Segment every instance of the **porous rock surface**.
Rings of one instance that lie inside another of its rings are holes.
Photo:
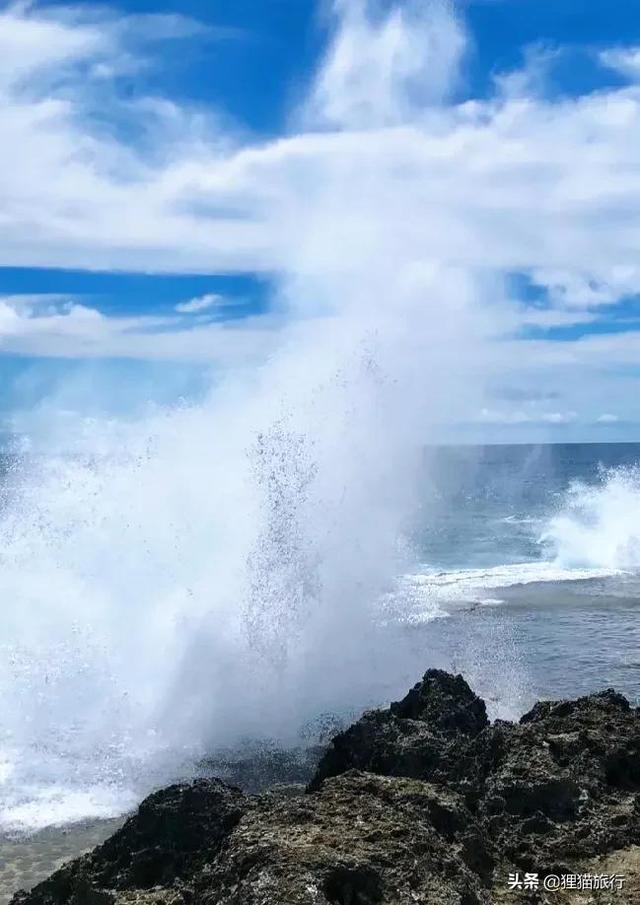
[[[430,669],[405,698],[388,709],[369,712],[331,742],[307,788],[279,789],[251,796],[214,778],[171,787],[146,798],[136,815],[102,846],[62,868],[34,890],[15,894],[11,905],[417,905],[483,905],[512,902],[638,903],[640,891],[640,713],[612,689],[573,701],[540,702],[516,724],[487,721],[485,706],[461,677]],[[508,890],[508,874],[527,871],[540,874],[617,873],[626,877],[621,891],[581,891]]]

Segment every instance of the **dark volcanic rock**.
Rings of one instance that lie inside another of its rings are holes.
[[[416,684],[400,702],[392,703],[389,712],[396,717],[427,722],[434,730],[475,735],[488,725],[485,703],[475,695],[461,675],[454,676],[441,670],[432,669],[427,671],[421,681]]]
[[[12,902],[36,902],[45,905],[85,905],[107,905],[120,900],[105,894],[129,890],[147,890],[156,887],[179,887],[182,881],[187,881],[214,856],[249,805],[249,800],[242,792],[219,781],[202,779],[189,784],[175,785],[153,794],[143,801],[136,816],[129,819],[121,829],[91,853],[70,863],[54,874],[30,894],[18,894]]]
[[[14,896],[13,905],[416,905],[478,905],[526,900],[540,903],[559,900],[542,892],[507,893],[507,876],[515,870],[562,874],[624,872],[628,889],[615,894],[616,903],[637,902],[640,888],[640,715],[622,696],[610,690],[573,701],[540,702],[516,724],[499,721],[489,726],[484,705],[461,678],[431,669],[403,700],[386,710],[370,712],[333,740],[305,794],[287,794],[286,788],[251,797],[214,779],[176,786],[150,796],[125,826],[101,847],[63,868],[32,891]],[[583,892],[579,904],[614,901]]]
[[[205,905],[351,905],[393,902],[402,905],[424,902],[478,905],[489,900],[475,870],[475,860],[487,861],[473,817],[455,793],[410,779],[395,779],[352,771],[325,782],[317,794],[273,802],[266,798],[242,819],[217,863],[203,881],[197,900]]]
[[[621,695],[609,690],[573,701],[539,703],[522,718],[519,725],[497,724],[486,732],[495,736],[494,746],[501,752],[487,775],[478,810],[496,851],[516,864],[533,869],[532,865],[543,863],[550,868],[558,861],[563,864],[640,843],[640,726],[640,716]]]
[[[468,742],[488,725],[485,703],[474,694],[461,676],[453,676],[440,670],[429,670],[421,681],[399,702],[392,704],[388,710],[366,712],[359,721],[335,737],[321,761],[310,785],[311,790],[318,788],[323,779],[355,768],[385,775],[405,776],[430,780],[450,780],[454,775],[467,773],[469,766],[465,761]]]

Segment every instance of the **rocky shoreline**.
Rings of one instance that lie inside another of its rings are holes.
[[[306,787],[298,783],[280,784],[261,794],[249,794],[214,777],[171,787],[149,796],[119,831],[91,852],[71,862],[29,892],[16,893],[11,905],[417,905],[484,905],[515,902],[640,903],[640,711],[612,689],[572,701],[540,702],[517,723],[488,722],[485,706],[461,677],[431,669],[403,700],[387,709],[372,711],[334,737]],[[545,890],[549,878],[557,877],[565,888]]]

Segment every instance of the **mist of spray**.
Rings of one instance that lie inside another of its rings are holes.
[[[571,485],[559,510],[550,521],[543,536],[543,542],[547,545],[558,564],[569,569],[588,568],[601,570],[605,573],[620,571],[636,572],[640,566],[640,524],[638,518],[638,506],[640,502],[640,471],[637,466],[603,470],[597,483],[576,482]]]
[[[429,112],[453,80],[465,39],[460,26],[443,5],[406,7],[372,19],[362,4],[340,4],[341,22],[301,119],[339,132],[356,124],[361,153],[329,153],[323,183],[305,187],[305,203],[295,213],[281,210],[288,234],[276,302],[279,324],[268,356],[252,368],[231,370],[202,403],[159,412],[135,423],[92,422],[84,435],[64,426],[74,455],[50,455],[15,471],[0,530],[0,595],[6,607],[0,639],[0,747],[3,752],[0,822],[28,826],[123,810],[142,793],[215,747],[266,735],[286,741],[319,713],[354,708],[396,694],[426,666],[425,651],[410,655],[379,628],[377,603],[406,565],[410,552],[401,541],[417,507],[414,488],[425,442],[439,439],[438,425],[461,410],[479,383],[471,369],[486,330],[477,280],[464,272],[441,267],[416,235],[409,241],[387,229],[386,209],[396,204],[384,159],[368,151],[369,132],[428,129]],[[371,41],[385,61],[370,91]]]

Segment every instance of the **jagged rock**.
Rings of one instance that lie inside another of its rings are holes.
[[[617,864],[625,869],[628,891],[615,892],[616,903],[631,905],[640,886],[640,713],[612,689],[574,701],[540,702],[516,724],[487,721],[484,705],[462,678],[431,669],[403,700],[382,711],[370,712],[333,740],[306,792],[299,786],[249,796],[214,779],[176,786],[150,796],[119,832],[92,853],[69,864],[31,892],[15,895],[12,905],[416,905],[480,905],[523,901],[523,892],[507,893],[507,876],[515,870],[571,875]],[[540,891],[525,893],[525,901],[544,903],[559,900]],[[610,900],[582,892],[579,905]]]
[[[405,776],[433,780],[450,778],[457,773],[464,774],[467,764],[461,765],[460,761],[465,759],[468,741],[482,731],[488,724],[484,702],[474,694],[461,676],[453,676],[441,670],[429,670],[421,681],[399,702],[392,704],[388,710],[368,712],[356,723],[335,737],[321,761],[310,785],[310,790],[317,789],[324,779],[354,768],[387,775]]]
[[[475,735],[488,725],[485,703],[473,692],[461,675],[454,676],[441,670],[433,669],[427,671],[421,681],[416,684],[400,702],[392,703],[389,712],[397,717],[428,723],[432,728],[441,731]]]
[[[143,801],[136,815],[128,820],[122,828],[94,851],[65,866],[37,887],[32,894],[18,893],[13,900],[14,904],[36,902],[43,905],[110,905],[127,901],[113,895],[118,891],[140,891],[174,887],[189,879],[215,855],[244,812],[250,805],[250,801],[241,791],[216,780],[201,779],[189,784],[175,785],[153,794]],[[159,905],[169,905],[172,899],[161,898],[154,892]],[[150,904],[156,900],[152,897],[144,900]]]
[[[388,778],[353,771],[326,781],[318,793],[275,803],[267,801],[243,817],[196,898],[203,905],[349,905],[390,902],[405,905],[424,902],[478,905],[489,900],[475,870],[476,860],[486,858],[473,817],[456,794],[416,780]]]
[[[543,863],[551,870],[555,863],[562,867],[582,857],[592,857],[640,842],[640,716],[621,695],[609,690],[573,701],[539,703],[515,725],[500,723],[487,730],[486,736],[493,736],[493,747],[500,752],[487,772],[478,812],[495,851],[526,870]]]

